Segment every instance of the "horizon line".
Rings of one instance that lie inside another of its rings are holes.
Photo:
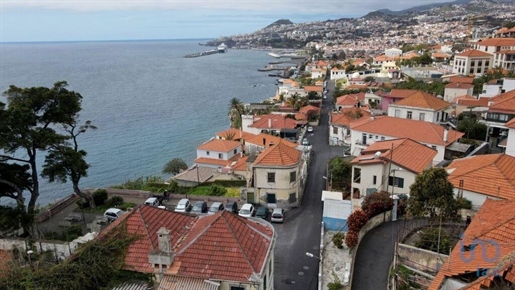
[[[0,39],[0,44],[22,44],[55,43],[74,43],[97,42],[133,42],[156,41],[174,41],[197,40],[212,40],[217,38],[210,38],[206,37],[204,38],[178,38],[146,39],[132,39],[110,40],[59,40],[37,41],[1,41]]]

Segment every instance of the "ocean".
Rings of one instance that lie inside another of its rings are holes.
[[[230,99],[236,97],[246,103],[259,102],[274,95],[276,88],[274,79],[256,70],[273,60],[263,51],[241,50],[230,50],[226,53],[194,58],[182,58],[187,54],[211,49],[197,44],[205,40],[170,40],[164,41],[69,42],[51,43],[24,43],[0,44],[0,89],[3,93],[11,85],[22,87],[42,86],[51,87],[56,81],[67,80],[70,89],[83,95],[81,121],[90,120],[99,129],[87,132],[79,137],[80,147],[88,152],[87,162],[91,164],[87,177],[81,180],[81,188],[99,188],[118,184],[142,176],[159,175],[166,162],[178,156],[191,165],[196,156],[196,147],[214,136],[216,132],[229,128],[228,112]],[[41,179],[41,194],[37,203],[44,205],[73,193],[71,183],[49,183]],[[40,165],[44,159],[40,152]],[[6,102],[5,97],[1,96],[0,101]]]

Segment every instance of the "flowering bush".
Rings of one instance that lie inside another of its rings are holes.
[[[354,231],[348,231],[346,235],[345,236],[345,243],[347,246],[347,247],[351,248],[355,247],[358,243],[358,232]]]
[[[352,231],[359,232],[361,229],[367,222],[369,218],[367,214],[362,210],[356,210],[349,216],[347,222],[349,232],[350,231]]]
[[[393,201],[389,193],[384,191],[376,192],[366,197],[365,198],[362,204],[362,210],[366,212],[369,218],[370,218],[376,215],[392,209],[393,205]]]

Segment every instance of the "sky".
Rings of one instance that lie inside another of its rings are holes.
[[[189,39],[212,38],[253,32],[270,24],[279,19],[289,19],[295,23],[318,21],[348,17],[360,17],[372,11],[385,8],[395,11],[429,3],[448,2],[449,0],[330,0],[307,1],[303,0],[167,0],[37,0],[0,0],[0,42],[74,41],[112,40],[177,39]]]

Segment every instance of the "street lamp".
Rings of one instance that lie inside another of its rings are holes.
[[[329,180],[326,176],[322,176],[325,180],[329,182],[329,187],[331,191],[332,189],[332,176],[333,176],[331,172],[330,178]]]
[[[392,193],[391,195],[393,199],[394,193],[394,189],[396,184],[395,177],[395,173],[396,171],[400,171],[404,170],[401,168],[397,168],[399,169],[392,169],[391,172],[393,172],[392,187]]]
[[[319,260],[321,260],[321,258],[317,256],[316,256],[313,254],[309,252],[306,252],[306,256],[313,258],[315,258]]]

